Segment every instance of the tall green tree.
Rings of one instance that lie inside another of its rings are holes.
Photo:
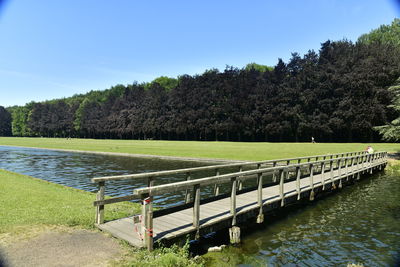
[[[390,25],[382,25],[378,28],[373,30],[369,33],[361,35],[358,39],[358,42],[365,44],[378,43],[383,44],[387,44],[400,47],[400,20],[399,18],[395,18]]]
[[[11,128],[11,115],[4,107],[0,106],[0,136],[11,136],[12,133]]]
[[[266,65],[258,64],[254,62],[252,63],[250,63],[246,65],[244,69],[247,71],[250,71],[252,69],[256,70],[260,72],[272,71],[274,68],[275,67],[271,67]]]
[[[156,83],[160,85],[163,88],[168,91],[172,90],[174,88],[178,85],[178,79],[165,76],[160,76],[152,81],[151,83],[146,84],[145,88],[148,89],[152,87],[150,86]]]
[[[400,141],[400,116],[399,116],[388,124],[383,126],[378,126],[373,129],[377,130],[382,136],[383,140],[390,141]],[[388,90],[393,93],[394,96],[392,104],[388,107],[392,108],[400,114],[400,79],[399,77],[394,85],[390,86]]]

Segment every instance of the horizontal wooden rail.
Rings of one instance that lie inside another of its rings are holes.
[[[361,155],[367,153],[364,151],[358,151],[356,152],[349,152],[334,154],[330,154],[313,156],[301,157],[285,159],[265,160],[266,161],[248,162],[238,163],[224,164],[208,166],[189,168],[180,169],[174,170],[161,171],[146,173],[134,174],[100,177],[92,178],[92,182],[98,183],[100,182],[116,180],[139,179],[148,178],[152,178],[171,175],[180,174],[184,174],[203,171],[212,170],[218,170],[223,168],[238,167],[250,166],[254,165],[255,166],[259,164],[276,164],[279,162],[285,162],[288,164],[293,161],[306,160],[310,161],[315,158],[317,160],[321,158],[335,157],[353,155]]]
[[[285,170],[286,173],[294,171],[300,170],[303,168],[308,169],[310,165],[317,166],[321,166],[322,163],[329,163],[332,168],[335,161],[339,165],[341,160],[351,159],[362,156],[367,156],[370,154],[360,154],[360,155],[344,158],[334,158],[310,162],[298,163],[295,164],[272,167],[261,168],[261,164],[258,163],[259,169],[237,172],[232,173],[201,178],[193,180],[189,180],[154,186],[150,186],[138,189],[134,189],[133,194],[125,196],[99,200],[94,202],[94,206],[98,206],[136,199],[140,198],[140,195],[147,194],[154,195],[167,192],[174,192],[192,188],[193,186],[198,184],[201,186],[221,184],[225,183],[234,177],[239,177],[243,180],[254,178],[256,177],[255,175],[273,174],[277,173],[281,170]]]
[[[170,193],[187,189],[195,185],[205,186],[210,185],[217,183],[224,183],[228,182],[232,178],[240,176],[242,180],[243,179],[253,178],[255,177],[248,177],[251,175],[264,174],[271,174],[275,172],[286,171],[295,171],[298,166],[299,168],[313,166],[324,163],[329,162],[329,163],[338,162],[339,165],[346,160],[355,158],[360,156],[355,156],[351,157],[341,158],[336,158],[304,163],[273,167],[262,168],[253,170],[232,173],[202,178],[186,181],[177,182],[155,186],[136,189],[133,190],[133,195],[138,197],[143,194],[148,194],[155,195],[168,192]],[[379,155],[385,152],[379,152],[375,154],[364,154],[363,157],[367,158],[373,155]],[[311,167],[311,177],[313,170]]]

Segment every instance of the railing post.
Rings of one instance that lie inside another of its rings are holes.
[[[322,162],[321,165],[321,172],[322,186],[322,190],[325,190],[325,162]]]
[[[96,207],[96,224],[100,224],[104,223],[104,205],[100,205]],[[98,190],[96,198],[98,202],[104,200],[105,194],[105,181],[102,181],[98,183]]]
[[[214,187],[214,195],[217,196],[219,195],[220,188],[218,183],[216,183]],[[219,176],[220,175],[219,170],[220,169],[216,169],[216,173],[215,176]]]
[[[142,233],[144,238],[144,243],[148,250],[151,251],[153,250],[153,218],[152,203],[152,198],[149,194],[145,194],[141,196],[142,202],[142,219],[144,223],[144,229],[142,229]]]
[[[274,170],[273,172],[272,181],[275,182],[276,182],[276,171]],[[273,163],[273,167],[276,167],[277,163],[275,160]]]
[[[262,173],[258,173],[257,175],[258,193],[258,199],[259,213],[257,217],[257,223],[261,223],[264,221],[263,208],[263,197],[262,193],[263,187],[263,177]],[[258,164],[257,164],[257,169],[260,169],[262,165]]]
[[[231,199],[230,197],[231,203],[230,212],[233,217],[232,218],[232,226],[236,226],[236,201],[237,183],[237,179],[238,178],[235,177],[231,178]]]
[[[191,196],[190,189],[186,189],[185,198],[185,203],[190,203],[191,199]],[[192,180],[191,179],[191,175],[189,171],[186,175],[186,181]]]
[[[310,185],[311,189],[310,194],[310,200],[314,200],[314,180],[313,178],[314,168],[313,164],[311,164],[309,165],[310,171]]]
[[[242,179],[239,178],[238,181],[238,189],[239,191],[243,189],[243,183]],[[243,171],[243,167],[241,165],[239,168],[239,172],[242,172]]]
[[[237,177],[233,177],[232,179],[231,177],[231,203],[230,212],[232,216],[232,226],[229,230],[230,241],[232,244],[236,244],[240,243],[240,228],[235,224],[237,224],[236,217],[236,202],[237,182]]]
[[[334,190],[336,186],[335,187],[334,178],[334,166],[333,168],[334,162],[333,157],[331,157],[330,162],[330,174],[331,186]]]
[[[374,156],[374,154],[372,154],[370,155],[369,164],[370,174],[374,173],[373,172],[373,168],[372,168]]]
[[[300,196],[301,192],[300,186],[301,170],[300,166],[297,166],[296,169],[296,184],[297,196],[297,200],[300,200]]]
[[[284,170],[282,169],[280,170],[279,171],[279,175],[280,179],[279,190],[281,201],[281,206],[284,206]]]
[[[148,177],[148,187],[150,187],[154,186],[154,181],[153,177]],[[148,195],[152,198],[149,200],[151,200],[149,204],[148,202],[149,208],[149,209],[151,212],[152,214],[153,208],[152,196],[150,194]]]
[[[200,184],[196,184],[195,186],[194,184],[194,196],[193,215],[193,227],[197,228],[196,229],[196,234],[195,238],[196,240],[199,239],[199,235],[200,217],[200,200],[201,196],[200,191]]]
[[[362,157],[362,170],[364,173],[365,169],[365,162],[367,158],[368,155],[364,154]]]
[[[339,183],[338,187],[341,188],[342,188],[342,184],[341,171],[342,164],[341,163],[341,159],[338,159],[338,175]]]

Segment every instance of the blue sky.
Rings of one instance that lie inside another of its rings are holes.
[[[387,24],[400,15],[399,7],[394,0],[322,0],[264,1],[250,0],[178,1],[170,0],[128,1],[72,0],[66,1],[18,0],[0,1],[4,4],[0,8],[0,106],[22,105],[31,101],[39,101],[70,96],[92,90],[103,90],[119,83],[146,82],[162,75],[173,77],[183,74],[195,74],[211,68],[224,69],[226,65],[241,67],[251,62],[274,66],[279,57],[287,61],[293,52],[305,53],[310,49],[318,50],[321,42],[346,38],[355,41],[360,34],[368,32],[382,24]]]

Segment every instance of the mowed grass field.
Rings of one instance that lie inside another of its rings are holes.
[[[74,150],[140,154],[165,156],[226,159],[241,160],[263,160],[306,156],[335,153],[358,151],[364,150],[367,145],[371,145],[376,151],[381,151],[396,152],[400,151],[400,143],[318,143],[314,144],[310,143],[278,143],[256,142],[252,143],[238,142],[216,142],[194,141],[167,141],[145,140],[115,140],[93,139],[75,139],[53,138],[30,138],[8,137],[0,137],[0,145],[31,147]]]
[[[29,227],[43,225],[78,226],[88,228],[93,228],[95,213],[95,209],[92,203],[96,198],[95,194],[72,188],[48,182],[38,179],[0,169],[0,190],[1,194],[0,199],[0,241],[3,233],[11,233],[17,231],[19,227],[29,226]],[[124,217],[139,212],[140,205],[128,202],[123,202],[107,206],[106,219],[109,220]]]

